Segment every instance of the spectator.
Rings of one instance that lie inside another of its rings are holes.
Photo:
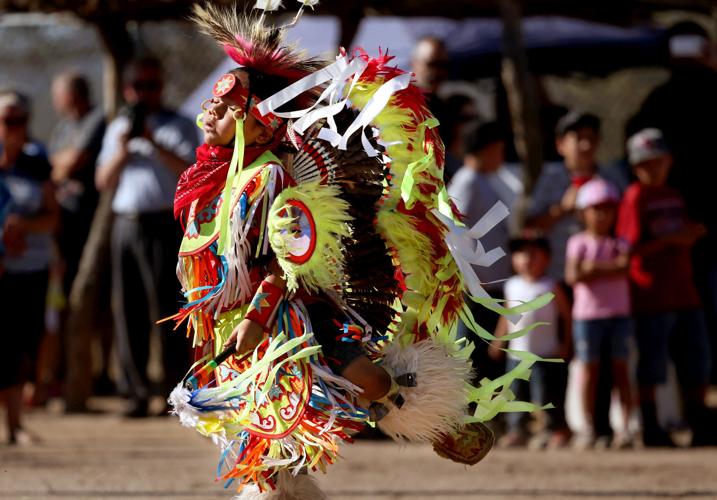
[[[57,197],[61,210],[61,229],[59,233],[58,242],[65,265],[64,290],[67,295],[76,274],[82,250],[86,241],[98,198],[94,183],[95,165],[101,146],[105,127],[103,111],[91,104],[89,84],[83,76],[73,72],[67,72],[59,75],[54,79],[51,90],[54,109],[61,118],[53,131],[50,143],[51,162],[53,167],[52,178],[58,188]]]
[[[3,272],[3,259],[5,251],[3,241],[3,236],[4,224],[10,208],[11,194],[1,176],[0,179],[0,277]]]
[[[54,77],[51,89],[53,106],[60,119],[53,130],[49,146],[53,168],[52,177],[57,186],[57,197],[60,207],[60,229],[57,236],[57,242],[64,266],[62,277],[62,292],[68,298],[77,272],[84,247],[87,240],[98,199],[98,194],[94,181],[96,160],[100,150],[105,127],[103,111],[91,104],[89,83],[84,76],[69,70]],[[108,375],[109,357],[111,346],[111,328],[103,332],[103,360],[101,374],[98,381],[103,393],[111,392],[112,384]],[[60,332],[64,337],[66,314],[62,314]],[[97,321],[103,324],[107,321]]]
[[[452,118],[446,104],[438,95],[438,88],[448,79],[449,57],[443,40],[430,36],[419,39],[412,54],[411,67],[415,76],[416,84],[423,92],[428,108],[439,122],[439,132],[444,142],[448,143],[452,126],[451,122]]]
[[[2,233],[5,252],[0,280],[0,315],[3,319],[3,351],[6,355],[0,367],[0,398],[5,402],[8,433],[11,444],[23,444],[32,441],[32,436],[24,430],[21,423],[22,391],[25,382],[33,378],[38,348],[44,332],[45,304],[53,233],[57,223],[57,209],[50,174],[51,168],[45,156],[28,139],[28,123],[30,116],[29,99],[13,91],[2,91],[0,95],[0,182],[6,186],[11,197]]]
[[[612,237],[619,201],[617,190],[603,179],[595,178],[583,185],[578,191],[575,206],[587,229],[570,237],[567,245],[566,268],[565,274],[567,283],[573,287],[574,299],[572,312],[574,345],[577,358],[584,364],[586,371],[580,391],[584,410],[589,426],[587,431],[576,436],[576,444],[581,448],[591,447],[594,441],[593,425],[602,347],[606,343],[609,347],[614,382],[619,391],[624,418],[623,427],[615,437],[614,446],[620,448],[629,446],[631,442],[628,431],[628,421],[632,406],[628,368],[629,338],[631,333],[629,291],[627,278],[628,250],[626,245]]]
[[[449,64],[449,56],[444,43],[440,38],[429,36],[420,39],[417,43],[412,55],[412,71],[415,76],[416,84],[426,95],[428,99],[434,98],[439,87],[447,80]]]
[[[685,202],[689,218],[706,226],[707,233],[695,246],[692,253],[696,280],[712,337],[713,356],[717,356],[717,211],[713,206],[713,191],[711,183],[697,181],[703,178],[705,169],[717,164],[717,150],[714,146],[714,139],[717,135],[717,69],[713,44],[704,28],[693,22],[680,22],[669,30],[668,42],[671,59],[671,76],[665,83],[652,91],[643,104],[634,121],[633,134],[642,128],[653,127],[661,130],[670,149],[674,164],[668,179],[668,184],[678,190]],[[717,381],[717,370],[713,370],[713,380]]]
[[[565,251],[568,238],[582,229],[581,224],[574,216],[576,194],[579,187],[596,175],[599,169],[595,157],[599,142],[600,122],[596,116],[578,111],[571,111],[559,120],[556,130],[556,149],[563,158],[563,163],[550,163],[545,165],[532,194],[527,213],[529,225],[545,231],[550,241],[553,254],[549,274],[559,280],[563,279],[565,267]],[[626,180],[620,179],[616,180],[612,173],[600,169],[600,175],[619,186],[626,186]]]
[[[113,296],[116,340],[122,373],[122,381],[131,401],[126,416],[142,417],[147,415],[150,392],[147,370],[151,332],[155,322],[174,313],[180,298],[174,270],[180,236],[172,214],[173,198],[178,176],[192,161],[198,137],[193,122],[162,106],[163,79],[160,63],[151,57],[130,62],[124,74],[124,96],[129,106],[126,112],[109,124],[98,160],[96,183],[99,190],[116,189],[112,206],[115,217],[111,241]],[[173,332],[171,324],[166,322],[161,325],[165,390],[183,376],[188,355],[185,339]]]
[[[666,185],[672,162],[672,158],[660,131],[656,129],[644,129],[628,139],[628,157],[638,180],[627,189],[620,210],[616,234],[632,245],[629,274],[639,356],[637,373],[643,422],[643,437],[645,446],[668,446],[672,444],[669,435],[658,425],[655,400],[655,385],[666,382],[668,358],[671,352],[682,388],[685,416],[693,431],[693,445],[715,444],[714,419],[710,420],[704,402],[711,362],[708,337],[698,293],[694,284],[690,251],[694,244],[704,233],[704,227],[689,220],[683,199],[679,192]]]
[[[442,135],[442,139],[445,145],[445,152],[446,156],[444,170],[444,180],[447,185],[462,164],[462,160],[465,155],[464,144],[465,130],[470,124],[478,118],[478,114],[474,100],[468,95],[460,93],[456,93],[445,99],[445,111],[447,116],[450,117],[448,123],[444,123],[441,129]]]
[[[524,314],[518,323],[512,325],[504,315],[499,319],[495,335],[499,338],[538,322],[543,323],[528,334],[509,341],[509,349],[527,351],[545,358],[567,358],[570,346],[570,311],[568,299],[556,280],[546,274],[550,262],[551,254],[548,240],[540,238],[523,238],[511,241],[510,248],[513,266],[516,274],[505,283],[504,293],[509,306],[515,306],[548,293],[555,293],[555,300],[535,311]],[[546,412],[546,430],[535,437],[530,447],[543,447],[556,448],[564,446],[569,438],[565,416],[564,404],[567,381],[567,370],[564,363],[538,363],[533,366],[530,381],[516,380],[511,388],[518,400],[529,400],[542,405],[553,403],[555,408]],[[528,437],[526,426],[528,415],[524,413],[507,413],[506,417],[508,432],[500,441],[500,446],[511,447],[525,445]],[[490,353],[494,359],[501,359],[503,341],[492,341]],[[506,364],[506,371],[515,368],[520,362],[509,354]]]
[[[463,164],[454,177],[448,189],[450,195],[459,210],[465,217],[464,221],[469,227],[475,225],[497,202],[502,202],[511,207],[522,189],[520,178],[513,172],[507,170],[503,164],[504,160],[505,143],[504,134],[500,127],[494,122],[481,124],[475,121],[466,128],[464,139],[464,147],[465,154]],[[503,287],[502,282],[512,274],[509,259],[501,258],[489,267],[476,267],[476,273],[487,292],[494,298],[503,298]],[[474,365],[480,368],[480,376],[499,376],[503,370],[487,354],[487,345],[476,338],[475,334],[461,322],[459,326],[459,335],[475,340]],[[487,250],[498,247],[507,248],[510,236],[508,220],[503,220],[480,240]],[[475,319],[485,330],[494,331],[499,316],[489,309],[469,301]]]

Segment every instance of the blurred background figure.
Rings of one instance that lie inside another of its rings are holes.
[[[21,444],[33,441],[33,436],[22,428],[21,415],[24,383],[33,379],[38,350],[45,328],[45,310],[49,270],[52,250],[52,235],[57,226],[58,210],[50,177],[51,169],[43,150],[29,141],[28,126],[30,115],[30,102],[25,96],[14,91],[0,91],[0,182],[5,185],[11,196],[2,232],[4,251],[0,273],[0,315],[3,319],[2,334],[4,360],[0,365],[0,396],[5,404],[9,442]]]
[[[416,85],[420,88],[424,95],[428,108],[439,122],[439,132],[445,143],[450,144],[451,140],[449,132],[452,128],[452,120],[458,116],[458,108],[462,107],[462,103],[449,110],[446,102],[438,96],[438,91],[442,84],[448,79],[450,58],[444,43],[440,38],[429,36],[418,40],[413,51],[411,59],[411,70],[415,76]],[[460,158],[452,157],[446,160],[447,170],[452,173],[460,166]]]
[[[553,252],[553,257],[549,271],[550,275],[559,280],[563,280],[565,265],[565,250],[569,237],[581,230],[581,224],[574,216],[576,194],[579,188],[597,174],[599,168],[596,159],[596,153],[600,138],[600,119],[594,115],[575,110],[568,113],[559,120],[555,133],[556,149],[563,159],[562,163],[550,163],[545,165],[533,191],[528,210],[529,225],[545,232],[550,241]]]
[[[572,300],[572,289],[564,282],[565,260],[568,239],[583,230],[583,224],[575,215],[577,193],[581,186],[597,176],[607,179],[622,190],[627,184],[627,178],[617,169],[600,168],[597,161],[597,150],[600,143],[601,120],[595,115],[577,109],[568,112],[558,120],[555,131],[555,149],[564,160],[559,163],[545,163],[530,198],[527,211],[528,225],[543,232],[550,242],[553,251],[549,274],[560,282]],[[612,383],[611,371],[604,368],[610,365],[611,355],[605,342],[600,358],[601,371],[598,386],[591,431],[596,443],[611,443],[612,431],[609,421],[610,398]]]
[[[684,200],[678,191],[666,184],[672,164],[672,156],[660,130],[652,128],[637,132],[628,141],[628,155],[637,179],[626,191],[620,210],[616,234],[631,246],[629,275],[639,357],[637,371],[643,428],[643,441],[646,446],[674,446],[671,437],[658,423],[655,387],[667,381],[669,360],[674,362],[681,388],[685,417],[693,432],[692,446],[717,444],[714,413],[705,408],[705,400],[711,366],[710,346],[700,299],[694,281],[691,251],[697,241],[705,235],[705,226],[690,220]]]
[[[112,297],[116,339],[122,377],[122,388],[131,401],[126,413],[129,417],[143,417],[148,415],[148,399],[151,394],[147,370],[150,348],[150,335],[157,321],[175,313],[180,299],[175,270],[180,231],[172,213],[174,194],[178,177],[193,161],[194,151],[198,144],[198,135],[193,122],[164,107],[162,99],[163,79],[162,69],[158,60],[147,57],[130,62],[124,74],[124,95],[128,108],[108,126],[98,161],[96,184],[99,190],[116,189],[112,206],[115,216],[111,246],[112,270]],[[181,334],[173,333],[173,323],[165,322],[160,325],[164,374],[162,384],[164,394],[168,394],[171,386],[183,377],[188,365],[189,353],[186,341]]]
[[[556,298],[543,308],[523,315],[517,323],[513,324],[504,316],[500,317],[494,334],[498,339],[538,322],[543,323],[526,335],[509,341],[508,348],[515,350],[527,351],[547,359],[554,358],[569,359],[571,339],[570,305],[564,290],[556,279],[547,274],[551,257],[551,250],[547,239],[528,236],[511,240],[509,247],[514,275],[504,283],[504,295],[508,305],[513,307],[548,293],[554,293]],[[515,447],[529,444],[533,449],[563,447],[568,443],[570,436],[565,417],[565,393],[567,381],[567,366],[563,363],[538,363],[533,366],[530,381],[516,379],[511,386],[511,390],[520,400],[531,401],[540,405],[552,404],[556,407],[545,411],[545,426],[530,439],[528,424],[531,415],[525,413],[511,413],[506,415],[507,432],[499,441],[499,445],[505,447]],[[505,341],[495,340],[491,343],[489,354],[494,360],[502,360],[506,357],[500,349],[505,347]],[[505,365],[505,372],[515,368],[521,361],[509,353]]]
[[[49,145],[53,181],[56,185],[56,194],[60,209],[60,225],[56,239],[63,266],[62,279],[62,291],[65,298],[69,297],[72,285],[77,274],[81,256],[87,239],[98,200],[98,194],[94,181],[96,161],[101,147],[105,128],[104,114],[101,108],[93,105],[88,80],[81,74],[75,71],[66,71],[55,76],[51,85],[52,103],[59,120],[53,129]],[[101,373],[98,382],[99,393],[111,393],[112,384],[107,373],[111,346],[111,329],[103,328]],[[64,338],[66,333],[67,310],[61,316],[59,337]],[[62,366],[55,370],[55,383],[61,378]],[[104,318],[96,324],[108,325],[109,318]],[[56,353],[56,357],[61,365],[62,353]],[[104,315],[104,310],[96,313]]]
[[[462,161],[466,153],[465,148],[466,129],[472,122],[476,122],[479,118],[478,110],[472,97],[461,93],[454,93],[445,99],[445,115],[444,120],[448,120],[441,129],[441,135],[444,142],[446,155],[444,169],[444,181],[448,184],[457,171],[462,165]]]
[[[464,223],[471,228],[498,202],[502,202],[509,208],[513,206],[522,189],[522,183],[519,175],[505,166],[505,132],[497,122],[482,123],[475,121],[466,126],[463,136],[463,164],[452,179],[448,189],[449,194],[459,211],[465,216]],[[510,258],[504,256],[488,267],[475,266],[475,271],[484,289],[494,298],[503,299],[503,283],[512,273]],[[488,356],[486,343],[480,340],[462,321],[459,325],[460,336],[468,338],[475,342],[475,349],[472,354],[479,378],[485,377],[494,378],[504,373],[502,363],[497,363]],[[483,237],[481,241],[486,251],[496,248],[507,248],[510,238],[509,219],[504,219]],[[469,301],[471,310],[476,321],[488,331],[494,332],[499,315],[481,305]]]
[[[54,109],[60,119],[53,130],[49,146],[52,166],[52,178],[57,187],[57,198],[61,208],[61,223],[58,242],[65,263],[64,283],[67,294],[76,274],[80,256],[86,240],[93,215],[96,207],[98,196],[94,181],[95,165],[101,146],[105,127],[102,109],[93,105],[90,98],[90,87],[85,77],[75,72],[60,73],[53,81],[51,89]]]
[[[704,224],[707,234],[694,246],[693,255],[696,283],[702,299],[708,324],[711,331],[713,355],[717,354],[717,212],[713,205],[713,191],[710,183],[699,181],[707,171],[717,165],[717,150],[714,146],[714,140],[717,135],[717,94],[714,90],[717,86],[717,63],[713,44],[704,28],[695,22],[686,21],[676,24],[669,30],[667,40],[670,57],[670,78],[651,92],[632,121],[628,134],[632,135],[642,128],[653,127],[662,131],[665,141],[669,145],[674,162],[668,181],[683,197],[691,220]],[[717,370],[713,370],[713,379],[717,382]]]
[[[588,426],[576,435],[574,442],[578,449],[586,449],[595,445],[595,412],[601,368],[603,373],[612,373],[615,386],[619,392],[623,420],[612,444],[617,448],[625,448],[632,445],[632,438],[629,431],[629,420],[632,409],[631,388],[628,363],[632,332],[630,300],[627,276],[629,249],[626,243],[612,237],[620,198],[615,187],[601,178],[594,178],[578,189],[575,205],[577,214],[586,229],[574,235],[567,242],[565,281],[573,288],[572,329],[575,354],[585,372],[581,378],[580,397]],[[608,363],[602,366],[601,359],[604,350],[608,351]]]
[[[441,39],[430,36],[418,40],[414,49],[411,62],[411,69],[415,76],[416,84],[424,93],[432,112],[434,101],[437,97],[437,92],[439,88],[448,78],[449,56],[444,43]]]

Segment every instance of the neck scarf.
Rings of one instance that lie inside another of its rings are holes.
[[[210,203],[224,188],[227,174],[233,154],[233,148],[221,146],[211,146],[203,143],[196,151],[196,162],[181,174],[177,187],[174,203],[174,215],[177,219],[194,201],[198,199],[198,206],[203,207]],[[247,166],[253,162],[272,145],[245,147],[243,165]]]

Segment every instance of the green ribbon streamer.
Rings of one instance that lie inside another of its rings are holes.
[[[243,168],[245,143],[243,131],[243,120],[236,120],[235,144],[232,158],[227,175],[225,186],[223,192],[222,204],[219,222],[219,227],[218,254],[222,255],[225,249],[226,243],[230,233],[229,211],[232,204],[231,193],[235,178],[240,174]]]
[[[451,208],[450,202],[450,198],[447,191],[445,184],[444,184],[438,194],[438,208],[439,212],[448,218],[451,219],[456,226],[461,227],[466,225],[458,219],[454,214]]]
[[[401,196],[408,209],[412,208],[415,203],[413,192],[415,181],[414,177],[418,173],[425,170],[427,165],[433,160],[433,148],[429,148],[428,152],[418,160],[408,164],[401,185]],[[435,118],[429,118],[418,125],[416,135],[420,136],[425,128],[431,129],[439,125],[439,121]],[[441,204],[441,200],[439,198],[439,208]]]
[[[542,308],[554,299],[554,294],[550,293],[546,293],[530,301],[526,302],[514,307],[504,307],[497,304],[502,301],[492,298],[471,297],[471,300],[478,304],[482,305],[488,309],[500,315],[509,315],[520,314],[536,310]]]
[[[418,160],[408,164],[401,185],[401,196],[407,208],[411,209],[414,205],[416,201],[414,193],[415,179],[418,173],[424,171],[433,160],[433,151],[431,147],[428,153],[423,156]]]

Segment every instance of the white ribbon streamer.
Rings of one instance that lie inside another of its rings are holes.
[[[397,76],[385,83],[376,91],[344,134],[339,134],[336,124],[332,117],[350,105],[350,94],[369,62],[361,58],[355,58],[350,61],[345,55],[338,58],[336,62],[298,81],[263,101],[257,107],[262,116],[270,112],[279,117],[296,120],[291,127],[302,135],[313,123],[325,118],[328,124],[319,131],[318,137],[329,142],[335,147],[345,150],[352,135],[360,129],[362,134],[362,144],[367,155],[374,157],[380,153],[374,148],[365,133],[366,128],[384,108],[393,94],[408,87],[411,77],[408,73]],[[297,111],[279,112],[275,110],[305,92],[327,82],[331,82],[311,107]],[[347,91],[343,90],[350,78],[351,83]],[[326,106],[319,106],[323,102],[327,102]]]
[[[497,201],[470,230],[469,233],[472,237],[477,239],[482,237],[509,216],[509,208],[501,201]]]
[[[499,201],[469,230],[458,226],[451,219],[433,208],[432,213],[444,223],[448,229],[445,238],[446,243],[464,278],[465,287],[472,296],[478,298],[489,298],[490,296],[485,290],[473,266],[489,267],[506,254],[500,246],[487,251],[479,240],[510,214],[505,204]],[[521,315],[511,315],[507,318],[514,324],[521,319]]]

